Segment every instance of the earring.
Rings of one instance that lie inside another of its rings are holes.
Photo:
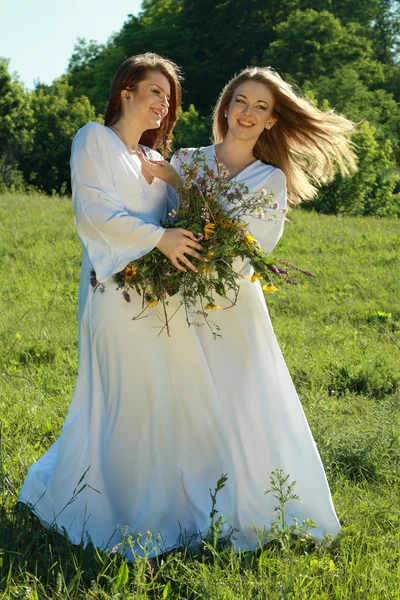
[[[224,117],[227,118],[228,117],[228,113],[226,110],[224,113]]]
[[[125,97],[127,101],[130,99],[130,96],[128,95],[126,96]]]
[[[267,124],[266,129],[270,130],[272,126],[271,124]]]

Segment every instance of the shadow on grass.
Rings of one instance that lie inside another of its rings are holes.
[[[318,557],[331,551],[324,545],[316,546],[312,537],[313,522],[287,524],[285,515],[288,502],[298,499],[293,490],[295,482],[289,482],[289,477],[278,470],[270,474],[271,486],[267,493],[272,493],[277,502],[276,517],[269,529],[260,531],[258,547],[254,551],[234,552],[232,545],[234,530],[225,531],[223,518],[216,509],[216,497],[226,480],[226,476],[220,477],[212,497],[210,529],[205,536],[196,534],[199,542],[193,547],[191,538],[180,537],[183,546],[149,559],[149,554],[140,557],[133,548],[141,543],[143,548],[155,543],[149,531],[142,542],[127,535],[123,544],[108,552],[101,552],[91,544],[72,545],[67,536],[45,528],[25,504],[17,503],[11,510],[3,505],[0,509],[0,597],[9,598],[27,598],[44,599],[68,598],[78,600],[90,597],[102,599],[118,598],[191,599],[199,598],[213,600],[215,596],[215,577],[227,588],[236,588],[239,581],[246,579],[246,595],[239,598],[253,597],[256,589],[266,597],[280,586],[291,589],[294,581],[294,566],[315,552]],[[128,562],[123,552],[130,549],[135,560]]]
[[[75,582],[73,587],[89,587],[102,576],[107,560],[111,563],[118,559],[115,555],[111,558],[106,554],[102,555],[92,544],[88,544],[85,548],[81,545],[72,545],[68,537],[44,528],[26,505],[17,502],[10,514],[2,505],[0,512],[0,589],[6,589],[12,580],[13,585],[24,584],[33,578],[44,589],[61,591],[60,587],[71,587],[71,582]]]

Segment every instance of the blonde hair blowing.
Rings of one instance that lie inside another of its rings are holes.
[[[295,93],[290,85],[286,82],[271,68],[254,67],[243,70],[226,85],[221,94],[214,110],[213,127],[214,142],[218,143],[224,139],[228,130],[227,120],[224,116],[236,88],[241,84],[250,80],[262,83],[272,92],[274,99],[273,117],[277,118],[276,124],[268,131],[264,130],[258,139],[254,149],[255,157],[282,170],[286,176],[289,201],[292,205],[310,199],[316,195],[318,186],[334,179],[336,164],[343,176],[349,175],[356,170],[356,157],[350,135],[356,131],[356,124],[330,110],[325,112],[318,109],[305,99]]]

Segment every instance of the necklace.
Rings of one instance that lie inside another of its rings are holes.
[[[139,145],[139,150],[133,150],[129,148],[127,144],[124,136],[122,132],[117,126],[113,125],[111,125],[110,128],[115,129],[118,133],[119,131],[119,136],[124,144],[127,150],[130,154],[142,153],[142,152]]]

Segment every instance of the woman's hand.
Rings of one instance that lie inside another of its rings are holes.
[[[175,187],[177,179],[179,176],[176,170],[169,162],[164,160],[158,161],[150,159],[138,152],[136,154],[140,160],[142,164],[142,168],[148,172],[150,178],[156,177],[162,180],[173,187]]]
[[[186,272],[188,271],[179,263],[184,264],[194,272],[198,272],[198,270],[185,255],[187,254],[202,261],[203,259],[201,255],[195,250],[202,252],[203,248],[196,240],[196,238],[192,232],[183,228],[177,228],[175,229],[166,229],[165,232],[156,246],[163,254],[168,257],[173,265],[179,270]]]

